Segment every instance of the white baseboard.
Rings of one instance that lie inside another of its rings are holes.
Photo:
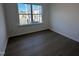
[[[0,51],[0,56],[4,56],[4,53],[6,52],[2,51],[4,52]]]
[[[50,28],[50,30],[55,32],[68,38],[73,40],[77,42],[79,42],[79,39],[76,38],[67,34],[60,32],[57,31]]]
[[[17,36],[25,34],[30,34],[28,33],[36,32],[48,29],[49,28],[44,28],[46,29],[42,29],[33,31],[22,33],[20,33],[12,35],[8,35],[8,38],[11,37]]]

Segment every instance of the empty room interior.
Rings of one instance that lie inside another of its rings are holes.
[[[79,3],[0,3],[0,56],[79,56]]]

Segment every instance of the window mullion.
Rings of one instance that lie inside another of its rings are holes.
[[[32,9],[33,11],[32,5],[31,3],[31,21],[33,24],[33,12]]]

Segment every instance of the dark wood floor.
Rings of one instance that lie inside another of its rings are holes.
[[[49,30],[44,30],[46,31],[42,31],[34,33],[24,35],[15,37],[9,39],[6,51],[5,56],[79,56],[79,43],[70,39],[67,38],[63,36]]]

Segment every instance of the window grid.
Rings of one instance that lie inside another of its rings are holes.
[[[42,23],[42,14],[41,15],[42,12],[41,10],[41,13],[38,13],[35,14],[33,13],[34,9],[33,11],[33,6],[31,5],[34,5],[34,4],[29,4],[30,6],[30,13],[26,13],[20,14],[19,12],[19,17],[20,25],[23,25],[35,23]],[[41,5],[36,5],[36,3],[35,6],[39,6]],[[40,9],[38,11],[40,12]],[[41,7],[41,9],[42,9],[42,8]],[[25,20],[24,21],[24,19],[25,19]]]

